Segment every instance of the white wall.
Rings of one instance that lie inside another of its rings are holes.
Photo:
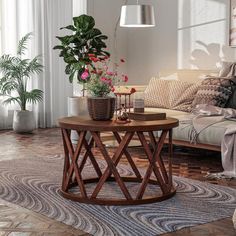
[[[223,60],[234,60],[236,51],[228,46],[229,28],[229,0],[178,0],[178,10],[179,14],[178,21],[178,66],[181,68],[189,68],[212,69],[216,68],[216,64]]]
[[[144,3],[149,3],[153,5],[155,9],[156,19],[156,28],[150,28],[129,29],[121,28],[118,29],[119,55],[124,54],[128,61],[128,73],[131,84],[147,84],[151,76],[157,75],[159,70],[167,69],[186,68],[215,69],[217,64],[223,60],[236,60],[235,49],[228,46],[229,18],[229,0],[148,0],[139,2]],[[110,38],[109,43],[110,47],[113,40],[113,33],[115,22],[120,12],[120,6],[125,1],[111,0],[88,0],[88,2],[94,4],[88,5],[88,13],[94,15],[97,23]],[[129,4],[133,3],[130,0]]]
[[[129,64],[128,73],[130,78],[130,82],[137,84],[146,84],[150,77],[157,74],[160,69],[168,68],[172,69],[176,68],[177,54],[177,19],[178,15],[177,8],[178,5],[176,0],[160,0],[156,1],[148,1],[154,6],[156,22],[156,27],[150,28],[130,28],[128,32],[128,56]]]
[[[128,36],[126,31],[121,29],[118,25],[117,30],[117,34],[116,41],[114,41],[115,25],[116,27],[117,22],[119,23],[120,10],[122,5],[123,1],[117,0],[88,0],[88,14],[93,16],[95,19],[97,29],[98,27],[102,32],[102,33],[108,36],[108,40],[106,41],[109,53],[111,51],[111,58],[114,63],[116,56],[118,62],[120,58],[124,58],[128,60],[128,49],[127,51],[128,43]],[[128,72],[127,71],[128,62],[120,68],[120,72],[124,73]],[[115,53],[115,48],[117,48],[117,53]],[[117,47],[115,47],[115,42],[117,43]]]

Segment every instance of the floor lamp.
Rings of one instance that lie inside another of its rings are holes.
[[[155,25],[154,9],[152,5],[140,5],[138,0],[136,5],[126,5],[128,1],[126,1],[126,4],[122,6],[121,10],[120,21],[120,26],[123,27],[154,27]]]
[[[114,56],[115,54],[114,63],[114,70],[118,69],[117,68],[117,29],[119,24],[120,26],[121,27],[130,27],[137,28],[150,27],[154,27],[155,25],[154,9],[152,5],[147,5],[139,4],[138,0],[137,1],[135,5],[127,5],[128,1],[129,0],[126,0],[124,4],[121,8],[121,13],[117,21],[115,26],[114,37]]]

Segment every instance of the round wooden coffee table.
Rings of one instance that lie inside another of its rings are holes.
[[[58,120],[61,128],[65,154],[62,186],[61,193],[64,197],[79,202],[93,204],[120,205],[141,204],[155,202],[169,198],[174,195],[176,191],[172,182],[172,165],[171,161],[172,153],[172,129],[178,126],[178,120],[173,118],[168,118],[164,120],[146,121],[132,121],[126,124],[119,124],[114,121],[95,121],[87,119],[82,119],[78,117],[65,117]],[[149,165],[143,174],[141,174],[130,154],[127,148],[135,133],[139,139],[149,161]],[[103,198],[98,196],[104,184],[109,181],[115,181],[117,186],[122,194],[122,198]],[[109,131],[112,132],[119,145],[115,150],[113,156],[110,156],[106,147],[102,142],[100,133]],[[126,157],[134,174],[134,177],[121,176],[117,169],[117,166],[121,159],[122,155]],[[82,175],[86,161],[89,158],[96,173],[97,177],[86,179]],[[106,169],[102,171],[93,152],[94,145],[100,150],[105,160],[107,165]],[[169,151],[168,165],[164,165],[162,157],[160,154],[164,143],[167,139]],[[155,194],[151,196],[145,196],[145,190],[149,184],[159,189],[161,193]],[[138,188],[135,194],[131,194],[125,183],[127,182],[137,182]],[[73,146],[70,137],[71,130],[77,131],[79,137],[77,145]],[[96,184],[92,192],[88,193],[86,188],[86,184],[90,184],[95,182]],[[160,131],[160,135],[157,140],[152,132]],[[72,190],[76,185],[80,192],[74,193]],[[87,142],[86,133],[90,133],[90,138]],[[150,145],[145,134],[147,133],[149,135]],[[84,146],[85,152],[80,152]]]

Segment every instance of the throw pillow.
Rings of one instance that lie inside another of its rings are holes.
[[[235,66],[236,68],[236,63],[234,62],[226,61],[222,61],[221,64],[221,68],[219,72],[219,77],[229,77],[234,76],[236,75]]]
[[[232,90],[232,94],[229,99],[225,107],[227,108],[231,108],[236,109],[236,85],[234,81],[236,80],[233,81],[234,83],[233,87],[232,85],[233,92]]]
[[[187,112],[191,112],[192,110],[192,103],[200,85],[200,83],[192,83],[181,81],[171,81],[170,85],[169,83],[170,98],[169,96],[170,107],[171,109],[183,111]]]
[[[150,107],[154,107],[165,108],[183,111],[190,112],[192,109],[192,104],[194,97],[196,94],[198,90],[200,84],[198,83],[192,83],[176,80],[165,80],[154,78],[152,78],[149,83],[145,91],[145,106]]]
[[[232,82],[229,78],[215,77],[210,77],[203,80],[195,97],[193,101],[192,106],[194,107],[198,104],[208,104],[220,107],[225,107],[226,104],[228,100],[232,94]]]
[[[164,80],[153,77],[150,81],[145,91],[145,106],[148,107],[149,107],[170,108],[169,99],[169,83],[172,81],[168,80]]]

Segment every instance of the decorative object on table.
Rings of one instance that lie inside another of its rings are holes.
[[[4,101],[4,104],[17,103],[20,107],[21,110],[14,111],[13,124],[13,130],[18,133],[29,133],[33,131],[36,127],[34,116],[32,111],[27,110],[27,103],[36,103],[42,101],[43,97],[43,91],[37,89],[33,89],[30,91],[27,90],[28,79],[29,80],[33,74],[38,74],[42,72],[42,66],[39,61],[39,56],[37,56],[32,59],[25,59],[23,56],[25,52],[27,42],[33,34],[28,32],[18,43],[17,52],[17,56],[5,55],[0,56],[0,69],[2,76],[0,79],[0,95],[7,97]]]
[[[65,72],[69,77],[69,81],[72,82],[76,78],[78,82],[83,84],[83,97],[85,94],[85,85],[89,80],[90,77],[86,76],[88,66],[93,67],[93,63],[97,61],[101,58],[107,57],[111,54],[104,49],[107,47],[104,41],[109,37],[103,34],[99,29],[95,28],[95,19],[91,16],[85,15],[81,15],[81,16],[73,18],[73,25],[69,25],[60,29],[64,29],[71,30],[71,34],[66,35],[62,37],[57,36],[61,43],[52,49],[56,49],[60,50],[60,57],[63,57],[64,61],[66,64]]]
[[[125,5],[123,5],[121,9],[120,22],[120,26],[123,27],[154,27],[155,25],[154,9],[152,5],[139,5],[139,1],[137,0],[137,4],[135,5],[126,5],[128,1],[126,1]]]
[[[115,109],[115,98],[114,94],[115,90],[115,85],[119,85],[128,81],[128,76],[123,74],[121,75],[118,74],[118,71],[113,71],[109,69],[110,61],[109,57],[102,57],[98,58],[96,56],[93,65],[88,66],[86,71],[81,75],[85,80],[88,79],[86,86],[87,91],[90,96],[88,98],[88,108],[90,117],[95,120],[109,120],[113,117]],[[125,63],[124,59],[120,59],[120,63]],[[116,67],[120,66],[118,63]]]
[[[131,94],[135,92],[135,90],[134,89],[128,90],[125,88],[117,88],[117,91],[114,93],[116,97],[116,117],[115,121],[118,123],[125,123],[130,122],[127,111],[130,112],[131,104]]]
[[[144,112],[145,108],[144,99],[144,92],[136,92],[134,95],[133,106],[134,112],[139,112],[137,113]]]
[[[130,122],[130,120],[128,114],[126,110],[125,104],[121,104],[121,106],[120,110],[119,110],[117,115],[116,116],[116,122],[121,123],[125,123]]]
[[[151,121],[152,120],[165,120],[166,118],[166,113],[150,112],[128,112],[128,115],[130,119],[135,120]]]
[[[230,30],[229,41],[229,46],[234,47],[236,47],[236,0],[230,0],[230,21],[229,19],[230,27],[229,25]]]

